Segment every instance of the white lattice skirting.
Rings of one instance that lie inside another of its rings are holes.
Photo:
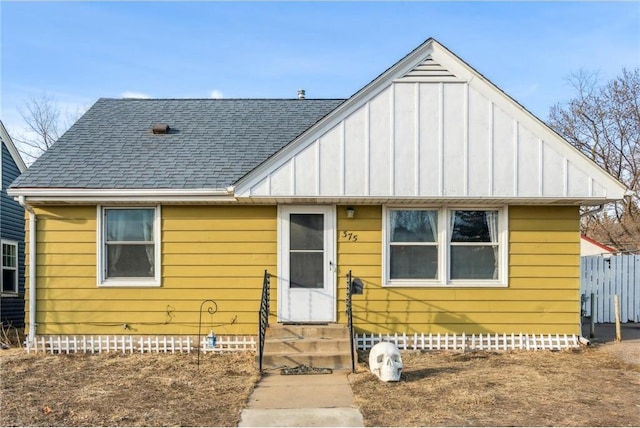
[[[557,335],[513,334],[480,334],[476,335],[456,334],[422,334],[416,333],[412,335],[402,334],[370,334],[356,335],[356,347],[361,350],[367,350],[382,341],[395,343],[399,350],[422,350],[491,351],[526,350],[558,350],[579,347],[579,337],[575,335]]]
[[[431,334],[417,333],[412,335],[402,334],[356,334],[356,347],[360,350],[367,350],[380,342],[393,342],[401,350],[501,351],[518,350],[559,350],[579,347],[579,337],[575,335],[494,334],[476,335],[456,334]],[[32,343],[26,342],[26,352],[75,353],[97,353],[110,352],[133,353],[188,353],[197,351],[197,340],[190,336],[117,336],[38,336]],[[255,351],[257,347],[257,336],[218,336],[215,347],[209,347],[206,336],[201,338],[200,351],[205,353],[210,352],[218,353],[240,351]]]
[[[138,336],[140,337],[116,335],[117,336],[37,336],[32,344],[27,341],[26,346],[28,352],[73,353],[100,353],[104,352],[141,353],[155,352],[160,353],[188,353],[197,351],[197,340],[190,336]],[[208,345],[206,336],[201,338],[200,347],[200,352],[227,352],[256,350],[256,336],[217,336],[215,348]]]

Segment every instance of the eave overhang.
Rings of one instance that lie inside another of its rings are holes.
[[[345,195],[323,196],[290,196],[286,195],[242,197],[234,194],[234,187],[223,189],[57,189],[27,188],[9,189],[8,194],[31,205],[76,204],[146,204],[155,203],[178,204],[304,204],[397,205],[434,206],[491,206],[514,205],[552,205],[595,206],[615,202],[619,198],[589,198],[535,197],[521,198],[434,196],[417,197],[413,196],[367,196]]]
[[[8,194],[16,199],[22,198],[29,204],[81,204],[116,203],[141,204],[148,203],[227,203],[236,201],[232,188],[220,189],[78,189],[56,188],[8,188]]]
[[[474,197],[470,198],[450,197],[403,197],[369,196],[365,197],[353,196],[329,196],[325,197],[309,196],[259,196],[257,197],[238,197],[235,203],[242,204],[326,204],[349,205],[402,205],[425,206],[494,206],[517,205],[542,205],[565,206],[598,206],[616,201],[619,199],[587,198],[481,198]]]

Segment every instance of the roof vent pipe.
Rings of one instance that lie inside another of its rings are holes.
[[[154,125],[153,124],[152,133],[155,134],[168,134],[170,129],[169,125],[168,125],[164,123],[158,123]]]
[[[297,99],[298,98],[300,100],[305,99],[305,90],[303,89],[298,89]]]

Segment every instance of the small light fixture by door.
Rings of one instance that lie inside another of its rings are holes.
[[[346,210],[347,218],[354,218],[355,212],[354,208],[350,207],[349,206]]]

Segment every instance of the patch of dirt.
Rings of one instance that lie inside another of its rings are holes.
[[[640,426],[640,365],[630,363],[617,357],[602,346],[557,352],[542,351],[536,352],[403,352],[404,367],[400,382],[382,382],[370,372],[365,362],[359,364],[357,373],[349,376],[356,400],[367,426]],[[368,361],[368,351],[359,354],[361,361]]]
[[[197,366],[197,354],[120,354],[116,353],[55,355],[40,353],[28,353],[20,349],[0,350],[0,426],[238,426],[241,412],[259,377],[253,353],[200,354],[200,367]]]
[[[311,367],[305,365],[301,365],[296,367],[285,367],[280,370],[281,375],[299,375],[320,374],[330,374],[334,371],[330,368]]]
[[[640,365],[640,340],[624,341],[618,342],[610,342],[596,346],[601,346],[603,350],[624,361],[628,363]]]

